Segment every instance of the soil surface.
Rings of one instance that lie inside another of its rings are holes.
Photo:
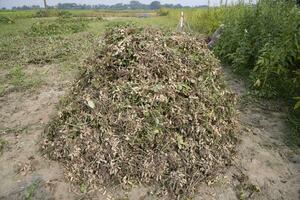
[[[153,197],[149,189],[141,186],[135,187],[129,191],[122,191],[118,188],[104,189],[97,191],[87,191],[79,186],[73,186],[65,179],[63,166],[56,162],[51,161],[39,153],[41,138],[45,126],[56,112],[56,106],[60,99],[69,89],[75,73],[61,74],[54,65],[47,65],[34,70],[45,70],[44,77],[46,83],[34,90],[12,90],[0,98],[0,139],[6,142],[0,158],[0,200],[9,199],[71,199],[130,199],[134,200],[155,199],[168,199],[164,197]],[[195,199],[211,200],[218,199],[222,200],[245,199],[276,199],[293,200],[300,199],[300,157],[299,150],[293,150],[286,146],[283,139],[288,130],[285,123],[286,109],[282,103],[262,100],[257,101],[247,97],[247,90],[242,81],[231,73],[228,69],[224,69],[224,76],[228,84],[237,95],[239,100],[238,106],[240,123],[240,141],[233,164],[223,171],[214,182],[202,184]]]

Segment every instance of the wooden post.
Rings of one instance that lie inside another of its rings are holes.
[[[183,31],[184,29],[184,16],[183,12],[181,12],[180,25],[180,30]]]

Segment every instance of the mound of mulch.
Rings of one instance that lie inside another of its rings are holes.
[[[88,61],[82,73],[73,86],[70,92],[61,102],[58,115],[48,126],[45,131],[46,137],[43,148],[50,158],[62,162],[67,170],[67,175],[71,181],[91,187],[97,187],[103,184],[121,184],[125,186],[141,183],[154,186],[173,195],[178,197],[192,194],[199,182],[211,179],[219,169],[229,164],[235,148],[235,97],[226,87],[222,79],[219,62],[207,48],[204,40],[184,34],[164,32],[153,28],[141,28],[130,26],[124,26],[109,29],[106,33],[101,47],[95,51],[96,55]]]

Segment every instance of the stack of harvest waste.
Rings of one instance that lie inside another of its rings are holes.
[[[227,89],[222,80],[219,62],[207,48],[204,40],[181,33],[171,33],[152,28],[141,28],[129,25],[109,28],[105,35],[100,49],[96,50],[95,56],[88,60],[83,72],[74,84],[70,92],[61,103],[58,116],[54,118],[46,128],[46,137],[43,148],[50,158],[62,162],[66,167],[68,176],[73,182],[91,187],[97,187],[101,185],[120,184],[124,186],[141,183],[152,186],[177,197],[191,195],[199,182],[211,179],[219,169],[229,164],[235,148],[236,139],[235,134],[236,125],[234,105],[235,101],[234,95]]]

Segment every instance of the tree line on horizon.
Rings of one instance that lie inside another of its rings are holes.
[[[61,9],[102,9],[121,10],[136,10],[140,9],[147,10],[156,10],[162,8],[160,7],[169,8],[189,8],[192,6],[183,6],[180,4],[162,4],[158,1],[154,1],[149,4],[144,4],[138,1],[134,0],[127,4],[119,3],[118,3],[111,5],[98,4],[96,5],[81,4],[71,3],[58,3],[57,5],[53,6],[48,6],[49,9],[56,9],[54,8]],[[12,10],[24,10],[41,9],[42,7],[38,5],[34,5],[30,6],[22,5],[24,6],[16,7],[12,7]],[[197,7],[207,7],[206,5],[202,5],[200,6],[194,6]],[[7,8],[2,8],[3,10]]]

